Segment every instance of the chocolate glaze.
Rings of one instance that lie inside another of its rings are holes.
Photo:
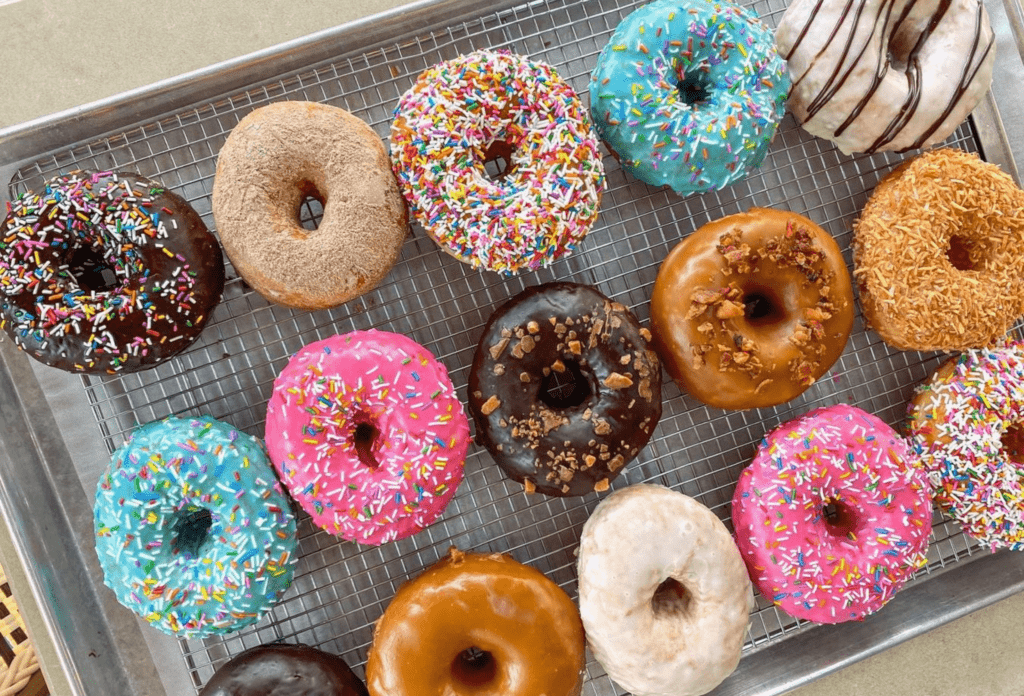
[[[157,183],[136,174],[75,172],[51,180],[37,198],[30,192],[13,203],[0,231],[0,314],[0,323],[19,347],[42,362],[71,372],[97,373],[142,370],[181,352],[197,337],[220,298],[224,282],[223,254],[217,241],[187,201]],[[18,279],[34,273],[40,282],[27,285]]]
[[[647,347],[650,335],[624,305],[613,302],[591,287],[569,283],[550,283],[525,290],[491,316],[478,345],[469,379],[469,407],[476,423],[477,436],[509,477],[524,484],[526,488],[554,496],[575,495],[604,490],[647,443],[661,415],[661,377],[657,356]],[[553,383],[573,385],[561,395]]]
[[[365,686],[340,657],[302,644],[269,644],[250,649],[233,658],[219,669],[198,696],[369,696]]]

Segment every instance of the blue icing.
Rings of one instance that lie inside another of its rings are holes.
[[[740,179],[761,164],[784,113],[786,100],[791,84],[784,60],[778,56],[772,33],[749,11],[727,2],[704,0],[658,0],[631,13],[620,23],[600,55],[590,83],[591,114],[599,134],[619,158],[622,167],[639,179],[653,185],[667,185],[682,194],[720,189]],[[684,97],[680,85],[687,85],[692,105]]]
[[[229,633],[255,622],[281,598],[291,583],[296,559],[296,522],[259,439],[240,433],[227,424],[207,416],[193,419],[170,418],[140,426],[126,443],[112,455],[111,463],[98,482],[94,508],[95,545],[106,582],[120,602],[162,631],[182,637]]]

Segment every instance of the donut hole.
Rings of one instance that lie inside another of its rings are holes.
[[[958,235],[953,235],[950,239],[946,255],[949,261],[954,268],[960,271],[968,271],[979,270],[978,265],[975,261],[978,253],[978,245],[971,240]]]
[[[83,245],[74,248],[67,262],[68,271],[75,279],[79,287],[86,292],[107,292],[116,289],[120,284],[120,279],[114,267],[105,257],[101,249],[90,245]]]
[[[683,585],[676,579],[669,577],[657,587],[651,600],[651,604],[655,617],[676,616],[686,614],[689,610],[692,598]]]
[[[299,183],[299,189],[301,194],[298,207],[296,211],[296,218],[302,228],[311,231],[315,231],[322,220],[327,198],[312,181],[304,180]]]
[[[510,143],[501,140],[497,140],[489,144],[483,155],[484,170],[489,180],[494,181],[501,181],[511,174],[514,168],[512,157],[514,149]]]
[[[178,513],[172,530],[174,534],[172,545],[173,553],[185,553],[195,557],[200,555],[199,551],[206,541],[213,523],[212,513],[208,509],[191,506]]]
[[[758,327],[774,325],[782,321],[785,315],[783,304],[775,291],[771,288],[757,285],[753,285],[744,289],[742,300],[746,322],[752,326]]]
[[[676,88],[681,98],[687,105],[694,106],[699,106],[708,100],[711,95],[710,86],[710,82],[707,77],[703,72],[693,72],[686,74],[684,73],[677,82]]]
[[[578,408],[589,402],[593,393],[592,383],[580,364],[573,362],[564,363],[564,369],[553,369],[543,378],[539,394],[539,399],[542,403],[555,410],[573,409]]]
[[[376,444],[381,432],[371,420],[357,420],[353,432],[352,438],[356,453],[361,463],[371,469],[377,469],[380,464],[376,454]]]
[[[831,500],[824,503],[821,513],[825,528],[831,536],[846,537],[856,530],[856,515],[852,507],[841,501]]]
[[[1005,430],[1001,438],[1002,450],[1009,460],[1019,465],[1024,465],[1024,423],[1011,423]]]
[[[492,654],[476,647],[472,646],[457,655],[452,662],[451,670],[454,680],[463,685],[470,687],[480,687],[490,683],[494,680],[497,674],[497,663]]]

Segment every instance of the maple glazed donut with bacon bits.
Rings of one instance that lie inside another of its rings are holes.
[[[994,551],[1002,547],[1024,551],[1024,387],[1024,349],[1019,341],[988,349],[970,350],[944,363],[916,390],[908,408],[908,431],[916,451],[929,476],[935,502],[959,522],[967,533]]]
[[[782,425],[766,435],[750,465],[741,474],[731,503],[736,540],[751,577],[763,596],[793,616],[822,624],[859,620],[883,607],[925,562],[931,528],[931,505],[925,473],[914,461],[907,443],[880,419],[848,404],[816,409]]]
[[[788,7],[775,33],[780,51],[787,61],[793,82],[788,105],[798,121],[809,133],[835,142],[843,153],[893,150],[900,152],[927,147],[948,137],[975,107],[991,85],[995,53],[995,38],[982,0],[795,0]]]
[[[954,149],[941,149],[924,153],[898,166],[878,184],[854,226],[853,251],[854,271],[865,321],[889,344],[901,350],[963,350],[993,345],[1003,337],[1024,309],[1024,192],[997,166],[980,161],[979,156]]]
[[[416,219],[444,250],[467,264],[506,274],[543,267],[574,250],[596,221],[604,177],[602,160],[588,114],[573,89],[548,65],[503,51],[481,50],[428,68],[399,100],[391,130],[392,167]],[[508,167],[491,181],[484,164],[504,158]]]
[[[70,372],[89,373],[131,372],[148,368],[183,351],[197,338],[222,295],[225,270],[220,245],[187,201],[156,182],[133,173],[77,171],[51,179],[40,193],[27,192],[8,205],[7,215],[0,227],[0,324],[17,346],[42,363]]]
[[[649,333],[627,308],[587,286],[570,283],[550,283],[530,288],[513,298],[492,314],[477,346],[469,378],[469,408],[477,425],[477,437],[508,476],[523,484],[527,493],[536,491],[553,496],[572,496],[604,491],[649,440],[661,415],[661,375],[657,357],[648,346]]]
[[[655,348],[678,385],[703,402],[719,408],[744,409],[776,405],[794,399],[831,368],[843,351],[853,323],[854,305],[851,281],[839,248],[827,232],[803,216],[791,212],[754,208],[747,212],[728,216],[703,226],[679,243],[662,263],[652,292],[651,319]]]
[[[356,331],[311,343],[296,353],[278,376],[267,408],[266,443],[272,462],[289,491],[318,526],[335,535],[367,545],[378,545],[413,535],[437,519],[450,501],[463,477],[463,467],[469,443],[469,424],[445,368],[427,349],[401,334],[373,330]]]

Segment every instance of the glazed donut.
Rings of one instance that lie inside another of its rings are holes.
[[[590,80],[591,114],[601,138],[618,158],[623,168],[640,180],[656,186],[667,185],[680,194],[720,189],[745,177],[762,162],[784,113],[790,82],[784,62],[778,57],[772,34],[752,12],[725,0],[658,0],[633,11],[619,25],[600,54]]]
[[[854,226],[853,259],[864,319],[887,343],[901,350],[963,350],[994,345],[1024,312],[1024,194],[1004,172],[973,155],[952,148],[923,153],[893,170],[878,184]]]
[[[931,508],[924,471],[915,465],[906,442],[878,418],[850,405],[842,404],[814,410],[773,430],[762,442],[751,464],[742,473],[732,501],[732,516],[738,545],[753,581],[763,596],[793,616],[821,624],[860,620],[884,606],[916,571],[925,565],[931,525]]]
[[[750,583],[739,552],[724,524],[708,509],[692,498],[660,486],[640,484],[613,492],[599,504],[583,527],[578,560],[580,609],[589,646],[610,677],[631,694],[669,696],[697,695],[709,692],[737,667],[754,601]]]
[[[469,425],[444,366],[419,344],[399,334],[373,330],[353,332],[308,344],[293,356],[277,378],[267,410],[266,441],[271,460],[291,494],[321,528],[344,539],[376,546],[412,535],[433,522],[449,503],[463,477],[463,467],[469,443]]]
[[[374,288],[393,267],[409,229],[406,209],[391,172],[382,140],[366,123],[342,109],[312,102],[278,102],[257,109],[245,116],[231,132],[219,153],[212,197],[214,219],[227,255],[242,278],[267,300],[290,307],[313,310],[337,306]],[[315,231],[306,230],[299,221],[300,206],[311,196],[323,204],[323,217]]]
[[[0,231],[0,324],[17,346],[39,361],[70,372],[89,373],[132,372],[152,366],[184,350],[196,339],[220,299],[225,279],[221,248],[193,208],[182,198],[147,178],[125,172],[75,172],[51,179],[40,194],[27,192],[7,206],[7,214]]]
[[[578,495],[604,490],[647,443],[661,415],[661,376],[657,357],[648,347],[649,335],[627,308],[590,287],[569,283],[551,283],[529,288],[492,314],[478,344],[469,376],[469,408],[475,420],[478,438],[509,477],[525,485],[526,492],[538,491],[551,496]]]
[[[1003,547],[1024,551],[1024,443],[1021,426],[1024,421],[1024,352],[1020,343],[1014,342],[990,349],[968,351],[946,362],[924,383],[917,388],[908,408],[908,431],[915,450],[930,479],[933,498],[940,507],[960,522],[966,532],[993,550]]]
[[[208,416],[190,419],[171,417],[140,426],[112,457],[111,463],[98,482],[94,510],[96,548],[106,583],[124,605],[161,631],[184,638],[228,633],[254,623],[279,601],[291,583],[296,561],[296,523],[259,440]]]
[[[542,267],[573,251],[595,223],[605,176],[601,156],[586,113],[573,89],[546,64],[502,51],[481,50],[428,68],[400,99],[391,128],[391,149],[393,169],[417,221],[446,252],[473,266],[507,274]],[[484,163],[503,158],[508,164],[497,179],[489,179]]]
[[[793,0],[775,31],[779,49],[787,61],[793,83],[788,106],[808,133],[833,141],[844,154],[893,150],[900,152],[927,147],[947,138],[976,106],[991,84],[995,53],[994,36],[982,0]]]
[[[706,404],[719,408],[744,409],[777,405],[795,398],[829,370],[842,353],[853,324],[854,306],[851,282],[841,252],[830,235],[807,218],[791,212],[754,208],[745,213],[731,215],[703,226],[679,243],[662,263],[652,292],[651,319],[654,346],[678,385]]]
[[[282,644],[261,645],[247,650],[234,657],[216,671],[198,696],[369,696],[365,686],[340,657],[302,644]]]
[[[367,684],[371,696],[435,696],[442,693],[464,696],[578,696],[582,689],[585,643],[578,609],[566,593],[540,572],[501,554],[463,553],[452,547],[448,556],[402,586],[376,624],[366,666]]]

